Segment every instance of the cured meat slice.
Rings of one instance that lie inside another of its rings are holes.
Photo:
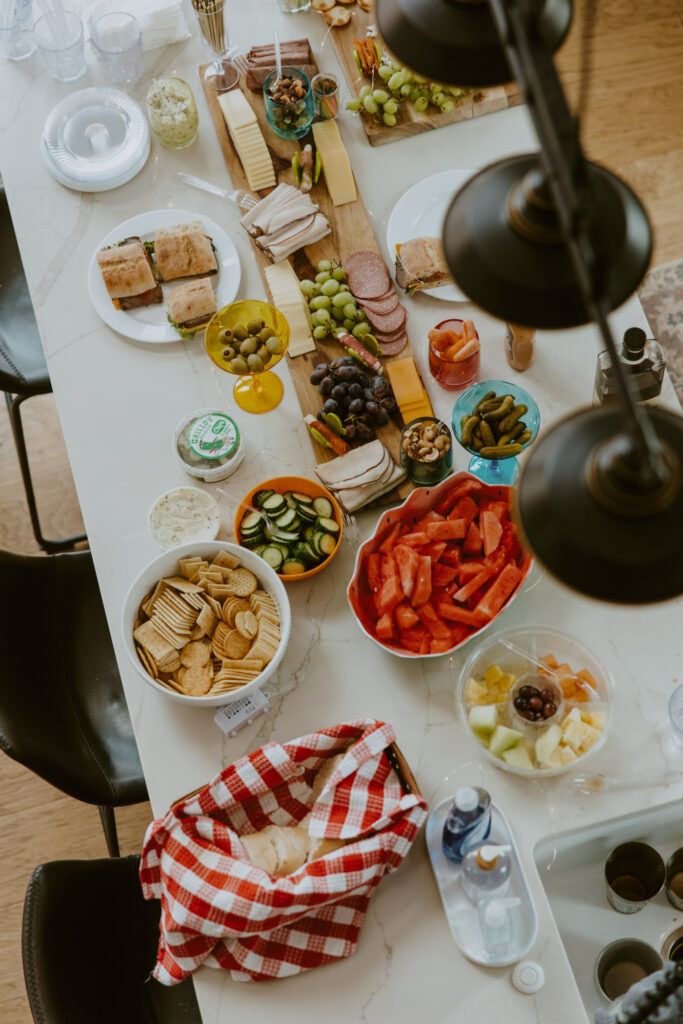
[[[399,304],[394,310],[387,314],[377,314],[368,308],[366,314],[371,324],[379,331],[384,334],[389,334],[398,330],[405,324],[407,317],[407,312],[405,308]]]
[[[386,315],[394,310],[399,304],[399,298],[394,290],[388,297],[380,299],[366,300],[361,300],[360,304],[362,308],[366,313],[370,311],[377,315]]]
[[[348,285],[353,295],[358,299],[375,299],[386,294],[392,285],[388,270],[383,260],[375,253],[363,251],[355,253],[348,257],[344,264],[346,272]]]
[[[381,354],[384,356],[394,356],[399,354],[405,347],[408,341],[407,334],[403,334],[396,341],[385,343],[379,342]]]

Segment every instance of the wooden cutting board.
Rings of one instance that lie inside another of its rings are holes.
[[[310,276],[309,267],[324,259],[343,262],[355,251],[369,251],[381,254],[360,194],[355,202],[336,207],[332,204],[322,176],[309,195],[327,218],[331,228],[331,234],[291,256],[290,260],[300,278]],[[303,416],[310,414],[316,416],[324,400],[308,379],[317,364],[348,354],[332,337],[316,342],[317,350],[287,360]],[[262,96],[247,89],[242,78],[240,87],[255,113],[274,162],[278,183],[297,184],[290,163],[294,154],[300,147],[299,142],[280,139],[268,126]],[[233,146],[215,91],[204,85],[206,99],[233,187],[250,191],[240,160]],[[396,463],[400,464],[400,438],[403,422],[397,411],[387,425],[377,429],[377,433]],[[405,499],[414,486],[406,480],[394,490],[370,503],[370,507]],[[252,251],[268,293],[264,270],[272,262],[261,249],[252,242]],[[317,462],[328,461],[336,457],[330,449],[323,448],[310,438]],[[397,358],[414,355],[409,343]],[[271,189],[267,189],[258,194],[265,197]],[[308,136],[300,141],[302,147],[309,140]],[[393,360],[388,357],[383,357],[384,364]],[[201,82],[204,68],[199,67]]]
[[[370,145],[382,145],[431,130],[523,103],[524,99],[517,82],[513,82],[506,85],[468,91],[464,97],[454,98],[455,104],[454,109],[442,114],[434,107],[429,107],[427,112],[420,113],[408,102],[401,103],[397,126],[389,127],[364,114],[356,114],[361,120]],[[367,13],[356,4],[351,8],[352,16],[348,25],[330,30],[330,36],[343,71],[352,97],[356,98],[362,85],[369,84],[370,80],[360,73],[355,62],[353,50],[354,37],[361,40],[366,36],[368,27],[375,24],[374,12]],[[383,48],[382,41],[376,32],[377,43]],[[378,88],[384,87],[381,78],[377,83]]]

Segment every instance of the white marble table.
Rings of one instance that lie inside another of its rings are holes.
[[[143,210],[174,206],[206,214],[231,231],[244,265],[240,297],[264,295],[236,209],[181,185],[174,172],[182,168],[227,185],[227,174],[196,74],[200,47],[195,39],[145,56],[147,74],[177,73],[192,83],[200,110],[200,138],[190,150],[172,154],[153,142],[151,158],[136,179],[115,191],[93,195],[71,193],[50,178],[39,155],[39,137],[47,112],[68,91],[103,81],[96,65],[76,86],[61,86],[47,77],[37,55],[26,65],[0,67],[0,162],[46,352],[57,402],[155,814],[163,812],[174,798],[205,782],[223,766],[269,739],[283,741],[339,720],[373,715],[392,722],[427,800],[436,803],[468,780],[485,784],[513,823],[539,913],[540,933],[531,954],[546,970],[546,986],[535,996],[521,995],[510,986],[510,970],[483,970],[466,961],[452,943],[420,836],[402,870],[384,881],[373,901],[356,955],[348,960],[290,980],[255,986],[235,983],[225,974],[202,968],[195,979],[205,1024],[276,1018],[284,1024],[332,1024],[469,1020],[577,1024],[585,1013],[531,856],[535,842],[549,833],[683,795],[680,780],[665,789],[582,798],[571,795],[565,780],[525,781],[482,763],[456,714],[453,694],[463,657],[403,662],[382,652],[362,636],[348,610],[344,595],[355,555],[347,543],[329,570],[307,583],[289,586],[295,628],[275,686],[270,713],[230,740],[223,739],[209,710],[187,710],[147,688],[125,658],[118,619],[129,582],[159,550],[146,531],[146,511],[159,492],[188,481],[172,455],[172,428],[188,410],[218,403],[231,409],[231,380],[211,366],[199,341],[153,346],[129,342],[104,326],[91,307],[84,287],[88,263],[101,238],[119,222]],[[545,577],[504,615],[505,625],[547,623],[579,636],[609,665],[616,679],[616,712],[610,736],[593,767],[608,771],[683,770],[683,754],[672,749],[667,738],[666,698],[681,674],[681,601],[649,609],[621,609],[582,600]],[[344,116],[341,126],[360,188],[382,245],[387,214],[405,189],[427,175],[453,167],[474,168],[496,158],[535,147],[526,110],[518,108],[371,150],[358,123]],[[221,501],[226,539],[237,499],[258,480],[292,470],[311,475],[315,462],[285,365],[285,398],[278,410],[262,418],[234,412],[249,441],[249,456],[233,479],[209,488]],[[522,380],[538,400],[544,427],[571,408],[590,403],[598,339],[593,328],[538,336],[537,360]],[[312,12],[294,19],[276,14],[275,2],[241,4],[233,35],[240,46],[268,39],[270,23],[279,23],[283,39],[309,34],[323,68],[340,73],[321,19]],[[483,344],[481,377],[506,377],[511,373],[502,355],[502,325],[469,307],[458,307],[475,318]],[[409,331],[423,369],[426,330],[455,308],[422,295],[409,302]],[[645,322],[639,304],[634,299],[613,316],[616,331]],[[449,417],[452,399],[429,383],[434,409]],[[370,532],[377,513],[360,516],[361,533]],[[142,101],[148,76],[133,91]],[[458,451],[457,469],[467,465]]]

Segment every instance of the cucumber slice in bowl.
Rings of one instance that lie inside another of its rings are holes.
[[[323,497],[318,497],[313,500],[313,507],[316,514],[319,517],[325,518],[333,521],[332,517],[334,512],[332,504],[329,500]]]
[[[266,489],[257,491],[253,498],[254,505],[258,508],[262,507],[263,501],[275,493],[273,490]]]
[[[320,529],[329,534],[338,534],[340,529],[335,520],[325,517],[320,517],[317,524]]]
[[[277,572],[279,572],[285,562],[285,558],[281,550],[273,545],[267,545],[262,551],[261,556],[268,565]]]
[[[324,533],[320,535],[319,549],[323,557],[329,557],[335,550],[337,543],[336,537],[329,533]]]
[[[261,513],[257,512],[247,512],[240,523],[240,533],[243,535],[248,535],[260,531],[263,526],[263,519]]]
[[[293,559],[289,559],[283,563],[281,569],[279,570],[282,575],[292,575],[304,573],[306,571],[306,567],[303,562]]]

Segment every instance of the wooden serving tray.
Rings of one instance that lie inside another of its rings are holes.
[[[428,108],[428,112],[418,113],[412,104],[406,103],[401,105],[398,123],[393,127],[388,127],[365,115],[359,114],[370,145],[381,145],[448,125],[523,103],[524,98],[516,81],[505,85],[476,90],[459,99],[453,96],[455,107],[447,113],[440,113],[433,107]],[[362,85],[370,82],[359,70],[354,60],[353,47],[354,38],[361,40],[365,37],[368,27],[375,24],[374,12],[365,12],[358,4],[351,8],[352,16],[348,25],[330,30],[330,35],[352,96],[356,97]],[[384,48],[379,35],[375,33],[379,46]],[[380,79],[376,87],[384,87]]]
[[[308,276],[319,261],[325,259],[345,261],[352,253],[363,250],[381,253],[370,224],[368,215],[360,195],[355,202],[336,207],[332,204],[321,173],[319,184],[313,186],[311,197],[329,221],[331,233],[320,241],[296,252],[289,258],[300,278]],[[309,383],[310,374],[318,363],[335,359],[347,354],[333,338],[316,341],[317,350],[288,359],[289,368],[303,415],[317,415],[323,401],[315,386]],[[256,114],[273,159],[278,183],[296,184],[290,165],[293,155],[300,147],[299,142],[280,139],[268,126],[262,96],[247,89],[241,77],[239,86]],[[233,187],[250,191],[240,160],[233,146],[215,91],[204,84],[206,98]],[[400,439],[403,423],[398,410],[386,425],[377,429],[377,437],[382,441],[396,463],[400,464]],[[413,486],[408,479],[363,508],[374,507],[402,500],[412,491]],[[259,247],[252,243],[252,250],[266,288],[264,269],[273,262]],[[329,461],[337,456],[329,449],[323,448],[310,438],[317,462]],[[383,363],[413,355],[409,342],[398,357],[382,357]],[[265,197],[272,189],[267,189],[257,194]],[[309,140],[308,136],[300,140],[302,147]],[[204,67],[199,67],[201,82]]]

